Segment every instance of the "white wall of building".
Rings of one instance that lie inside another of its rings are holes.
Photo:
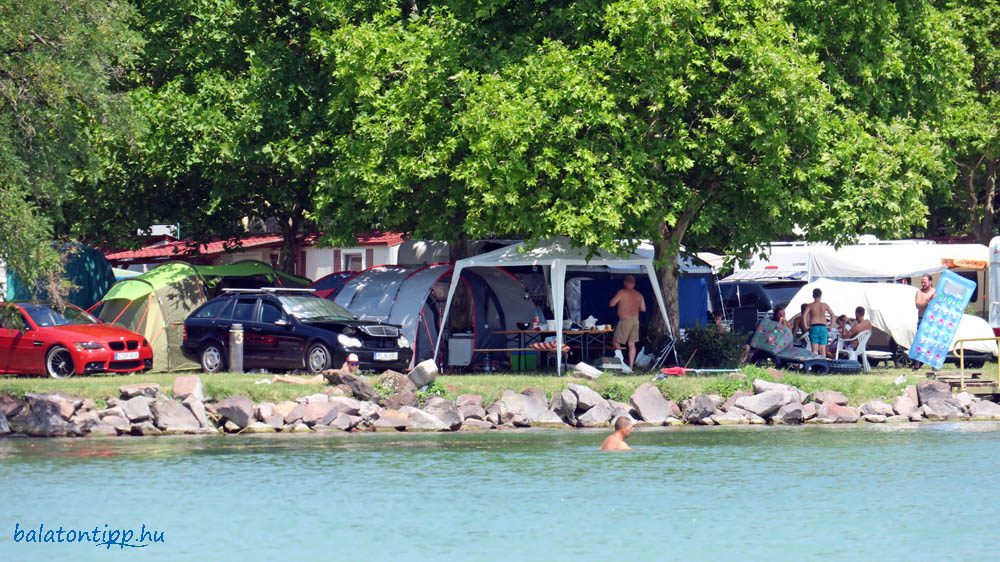
[[[305,276],[313,280],[317,280],[336,271],[344,271],[344,262],[352,256],[360,258],[360,269],[364,269],[379,265],[395,264],[399,247],[375,246],[364,247],[336,248],[310,247],[306,249]],[[340,263],[339,267],[334,264],[336,254],[335,250],[339,250],[339,257]],[[373,250],[371,260],[368,259],[366,250]]]

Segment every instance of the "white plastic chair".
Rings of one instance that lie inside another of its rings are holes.
[[[846,339],[842,338],[838,340],[835,358],[840,358],[841,353],[845,354],[848,359],[858,361],[859,357],[865,372],[870,372],[871,368],[868,360],[870,356],[877,361],[885,361],[891,359],[892,355],[888,352],[878,351],[867,351],[866,346],[871,334],[871,329],[859,333],[853,338]],[[857,349],[851,349],[844,346],[844,342],[857,342]]]

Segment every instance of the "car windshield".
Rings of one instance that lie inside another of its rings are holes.
[[[69,305],[61,311],[46,304],[40,303],[37,304],[27,303],[21,306],[27,314],[31,317],[32,321],[40,327],[47,327],[58,326],[99,324],[98,320],[86,312],[74,306]]]
[[[335,320],[354,319],[354,315],[346,309],[327,299],[311,296],[278,296],[279,300],[287,312],[304,322],[314,322],[328,320]]]

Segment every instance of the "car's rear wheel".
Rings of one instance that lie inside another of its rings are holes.
[[[200,354],[200,361],[202,369],[207,373],[217,373],[223,370],[225,363],[224,355],[220,346],[214,343],[210,343],[203,347]]]
[[[62,346],[55,346],[47,352],[45,361],[46,373],[52,378],[61,379],[70,377],[75,374],[75,369],[72,357],[68,349]]]
[[[310,346],[306,355],[306,366],[310,372],[317,374],[329,369],[331,364],[331,357],[329,349],[323,344],[317,343]]]

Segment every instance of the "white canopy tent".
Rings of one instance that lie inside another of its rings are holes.
[[[556,317],[556,333],[557,347],[561,348],[563,342],[564,298],[567,267],[582,266],[592,266],[643,267],[650,280],[659,309],[670,331],[670,325],[652,260],[636,254],[622,257],[602,251],[589,258],[587,248],[573,247],[567,237],[561,237],[541,242],[532,249],[527,249],[523,242],[486,253],[456,261],[443,314],[442,328],[438,335],[434,356],[436,362],[452,302],[461,272],[464,268],[481,268],[531,266],[543,267],[548,281],[553,313]],[[562,373],[562,354],[557,353],[557,372]]]
[[[820,279],[802,287],[786,307],[790,311],[798,311],[801,305],[813,301],[812,290],[819,287],[822,291],[822,301],[828,303],[836,315],[844,314],[853,319],[856,306],[863,306],[874,328],[886,333],[901,346],[907,349],[911,346],[917,331],[917,313],[914,302],[917,288],[909,285],[889,283],[859,283]],[[960,322],[955,339],[992,337],[992,331],[986,321],[976,316],[965,314]],[[997,347],[994,341],[969,342],[964,349],[997,355]]]

